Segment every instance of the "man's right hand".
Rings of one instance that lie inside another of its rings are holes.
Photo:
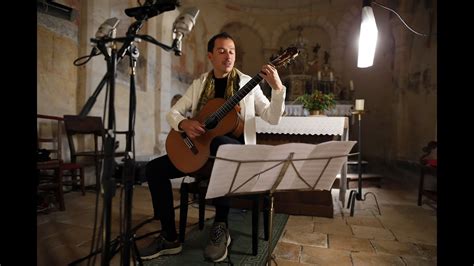
[[[178,127],[185,132],[188,137],[192,139],[196,138],[196,137],[200,136],[206,132],[204,125],[198,121],[194,120],[186,119],[180,122]]]

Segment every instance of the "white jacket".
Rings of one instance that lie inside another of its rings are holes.
[[[285,105],[286,87],[278,91],[272,90],[270,102],[263,93],[258,84],[254,89],[247,94],[240,102],[241,109],[239,114],[244,121],[244,139],[246,144],[256,144],[256,129],[255,114],[259,115],[264,120],[273,125],[278,124],[285,109]],[[208,73],[204,73],[199,78],[195,79],[186,92],[171,109],[166,116],[167,121],[174,130],[179,131],[178,124],[183,120],[187,118],[182,115],[191,109],[191,117],[197,116],[197,104],[200,98]],[[251,77],[237,70],[240,79],[239,88],[242,88],[247,82],[251,80]]]

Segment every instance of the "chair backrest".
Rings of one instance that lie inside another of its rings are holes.
[[[54,191],[57,200],[59,204],[59,210],[65,210],[65,205],[63,193],[62,172],[61,170],[63,165],[61,149],[62,150],[61,140],[62,136],[62,123],[63,119],[59,117],[47,115],[37,114],[37,148],[38,148],[36,168],[37,170],[36,187],[38,191],[38,196],[41,195],[40,191],[45,192],[50,191]],[[43,201],[48,205],[48,199]],[[41,211],[48,209],[50,207],[41,209]]]
[[[61,131],[63,118],[55,116],[37,114],[37,135],[38,161],[42,161],[54,159],[61,160],[62,158],[62,152],[61,154],[62,146],[61,137],[62,129]]]
[[[64,123],[70,149],[71,155],[71,161],[75,162],[78,151],[77,151],[74,139],[74,135],[92,135],[94,138],[94,151],[96,154],[99,150],[99,143],[98,139],[103,140],[105,132],[101,117],[89,116],[64,115]]]
[[[426,164],[433,166],[434,163],[437,159],[437,141],[430,141],[426,146],[422,148],[423,154],[420,158],[420,163],[423,165],[428,165]],[[437,161],[436,164],[437,166]]]

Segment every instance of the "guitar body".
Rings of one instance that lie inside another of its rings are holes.
[[[195,173],[205,165],[209,158],[210,152],[210,144],[215,137],[219,136],[223,136],[234,131],[234,135],[239,136],[243,131],[243,122],[239,117],[236,109],[232,108],[219,122],[214,128],[209,130],[202,135],[194,139],[190,139],[194,147],[193,150],[189,147],[183,138],[185,134],[172,129],[169,133],[166,140],[166,148],[168,156],[176,168],[185,173]],[[192,119],[202,123],[227,101],[221,98],[216,98],[208,101],[197,116]]]

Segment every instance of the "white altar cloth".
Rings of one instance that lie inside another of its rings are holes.
[[[271,125],[263,120],[259,117],[256,117],[256,129],[257,133],[289,134],[321,135],[338,135],[342,136],[344,133],[344,129],[347,128],[348,122],[348,117],[338,117],[316,116],[309,116],[307,117],[282,117],[278,125]]]
[[[290,117],[282,117],[278,125],[271,125],[260,118],[261,117],[256,117],[256,133],[279,134],[286,134],[319,135],[340,135],[342,141],[349,141],[348,121],[348,117],[343,116],[339,117],[319,116],[313,116],[301,117],[294,116]],[[347,164],[344,164],[341,171],[340,182],[340,187],[339,198],[343,205],[345,205],[346,184],[347,176]]]

